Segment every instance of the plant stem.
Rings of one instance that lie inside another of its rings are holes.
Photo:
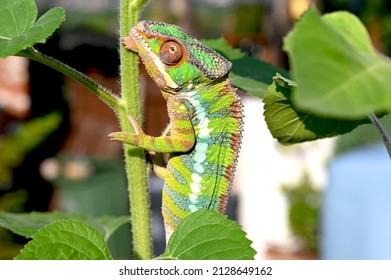
[[[111,92],[110,90],[103,87],[87,76],[78,71],[71,67],[53,58],[45,55],[32,48],[26,50],[18,53],[18,55],[31,59],[46,65],[62,73],[79,82],[90,90],[99,97],[111,107],[115,112],[119,111],[121,106],[120,99]]]
[[[132,228],[133,248],[134,254],[136,259],[151,259],[153,254],[152,251],[152,244],[150,218],[150,203],[145,154],[142,149],[124,144],[124,150],[129,196]],[[127,115],[132,115],[141,123],[142,119],[140,98],[139,91],[139,79],[138,58],[137,54],[127,51],[121,43],[120,49],[121,67],[121,75],[122,97],[124,109],[119,112],[119,117],[122,131],[134,131],[127,118]],[[121,0],[120,21],[120,35],[121,39],[128,36],[131,27],[137,24],[141,10],[148,1],[146,0]]]
[[[388,152],[390,159],[391,157],[391,139],[384,127],[381,123],[380,121],[375,114],[371,113],[368,115],[370,119],[375,127],[379,132],[381,136],[385,146]]]

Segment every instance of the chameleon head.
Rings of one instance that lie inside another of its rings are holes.
[[[150,76],[161,89],[167,92],[174,94],[186,88],[190,90],[196,85],[213,83],[213,81],[227,75],[231,67],[231,63],[216,52],[202,44],[194,38],[189,35],[178,26],[159,22],[149,21],[142,21],[132,28],[129,37],[124,39],[125,47],[138,53],[142,60]]]

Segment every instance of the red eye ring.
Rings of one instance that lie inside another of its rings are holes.
[[[178,43],[174,41],[167,41],[161,46],[160,53],[160,57],[163,62],[167,65],[174,65],[178,63],[182,57],[183,55],[182,46]]]

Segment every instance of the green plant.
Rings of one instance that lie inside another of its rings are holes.
[[[349,132],[361,123],[369,122],[368,113],[377,124],[377,119],[372,113],[388,113],[391,101],[386,82],[390,66],[389,61],[373,50],[363,25],[352,14],[338,13],[323,18],[312,8],[299,22],[285,40],[285,47],[290,58],[293,81],[289,80],[287,72],[260,61],[232,48],[223,40],[206,41],[209,45],[234,62],[230,77],[234,85],[248,93],[264,99],[265,107],[265,117],[272,135],[286,144],[303,142]],[[0,57],[19,55],[38,61],[65,74],[84,85],[110,106],[117,115],[122,131],[133,131],[126,117],[132,114],[140,123],[141,117],[138,76],[138,57],[120,45],[121,71],[121,97],[117,97],[94,81],[59,61],[37,52],[33,47],[36,43],[41,43],[57,29],[65,17],[63,9],[54,7],[36,21],[37,9],[33,0],[3,0],[0,5]],[[104,221],[72,214],[63,216],[56,213],[32,214],[21,214],[10,217],[8,213],[0,213],[0,225],[31,239],[17,259],[50,259],[54,258],[69,259],[112,259],[105,242],[110,237],[98,229],[106,229],[111,233],[128,218],[105,217]],[[212,211],[199,211],[190,215],[181,222],[169,241],[166,252],[160,259],[192,259],[235,258],[252,259],[255,253],[239,226],[222,215]],[[138,259],[152,259],[152,253],[147,173],[144,151],[125,144],[124,149],[130,204],[134,255]],[[147,0],[122,0],[120,14],[120,37],[124,38],[139,19],[140,12],[146,4]],[[53,247],[58,240],[57,232],[60,228],[64,233],[63,241],[65,245],[72,241],[72,236],[82,236],[90,242],[79,241],[70,246]],[[225,233],[230,230],[220,241],[211,232]],[[382,128],[377,126],[384,136],[386,145],[390,147],[388,137]],[[46,247],[45,254],[34,250],[35,246]],[[82,250],[88,250],[92,254],[82,254]],[[225,249],[224,254],[219,253],[221,247]]]
[[[322,194],[312,186],[308,176],[304,176],[300,182],[296,185],[283,185],[282,190],[286,197],[289,203],[288,213],[289,225],[294,235],[302,242],[306,249],[317,254],[319,241],[318,236],[319,224],[318,224],[321,199]]]
[[[291,67],[291,74],[295,82],[276,74],[264,98],[265,108],[265,118],[272,135],[284,144],[295,143],[343,134],[349,132],[361,124],[372,122],[381,134],[388,152],[391,156],[390,139],[375,114],[383,115],[389,113],[391,106],[391,97],[387,82],[387,78],[391,72],[391,64],[388,58],[377,52],[371,43],[369,35],[364,26],[357,17],[347,12],[337,12],[320,16],[314,8],[306,12],[284,40],[284,47],[288,54]]]

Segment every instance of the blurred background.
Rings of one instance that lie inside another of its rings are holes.
[[[252,241],[258,259],[391,259],[391,179],[387,154],[375,129],[369,125],[364,125],[345,136],[292,146],[282,146],[272,138],[263,119],[263,105],[260,100],[241,93],[245,117],[244,137],[235,180],[227,210],[229,216],[240,223]],[[115,116],[110,109],[86,89],[58,73],[40,64],[17,57],[0,59],[0,211],[16,212],[51,211],[79,212],[95,216],[128,214],[127,192],[121,145],[108,140],[107,133],[120,130]],[[376,48],[388,56],[391,50],[391,3],[385,0],[239,0],[152,0],[143,13],[142,18],[178,24],[197,38],[213,38],[224,37],[232,46],[275,65],[288,69],[287,59],[282,50],[282,39],[302,13],[313,1],[322,12],[347,10],[359,16],[368,29]],[[55,57],[90,76],[119,95],[118,68],[118,0],[36,0],[41,13],[54,6],[65,7],[67,20],[46,44],[36,46],[44,53]],[[158,89],[141,66],[141,89],[146,133],[156,136],[164,129],[168,121],[165,102]],[[151,173],[152,227],[155,255],[161,254],[165,246],[163,225],[160,210],[162,181]],[[130,259],[131,238],[129,225],[118,231],[111,239],[109,246],[115,259]],[[19,252],[26,240],[0,229],[0,259],[10,259]],[[385,116],[382,121],[391,132],[391,119]]]

